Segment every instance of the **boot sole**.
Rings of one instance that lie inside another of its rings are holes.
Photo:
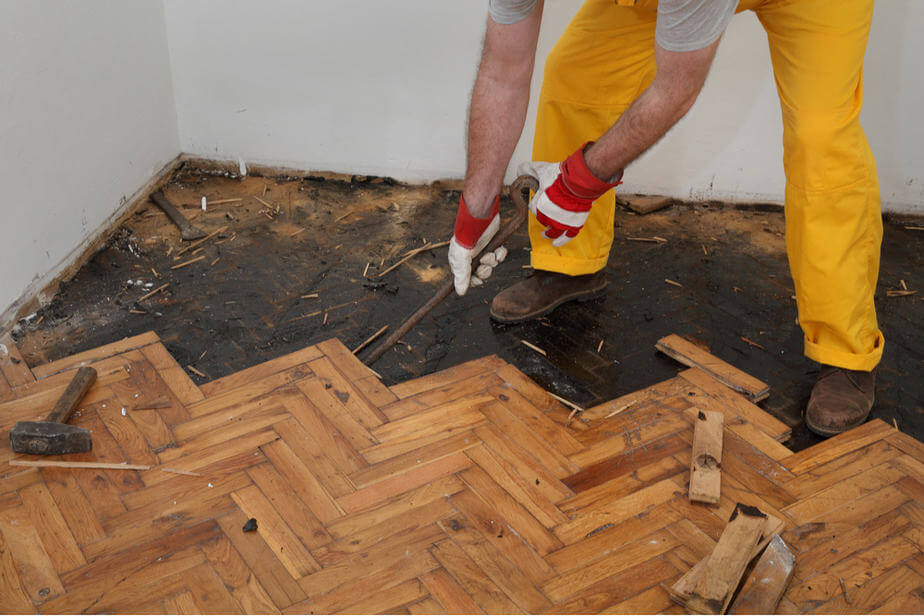
[[[805,419],[806,426],[814,433],[820,436],[832,437],[862,425],[868,419],[868,414],[861,420],[854,423],[854,424],[838,430],[826,428],[815,424],[806,416]]]
[[[560,298],[555,302],[527,314],[515,317],[506,317],[496,314],[492,307],[490,311],[490,317],[497,322],[504,324],[513,324],[528,321],[542,316],[552,311],[562,304],[571,301],[585,302],[601,297],[609,282],[604,282],[603,285],[597,288],[579,292]]]

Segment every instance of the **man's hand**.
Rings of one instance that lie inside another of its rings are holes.
[[[621,183],[622,170],[612,182],[606,182],[599,179],[590,171],[584,159],[584,151],[591,143],[586,143],[562,163],[533,162],[520,165],[519,174],[528,174],[538,179],[540,187],[529,204],[530,210],[536,217],[539,223],[546,227],[543,236],[554,241],[552,246],[561,247],[577,236],[587,219],[593,202],[607,191]]]
[[[455,290],[459,296],[463,296],[471,285],[481,284],[486,276],[480,276],[472,277],[472,261],[487,245],[497,232],[500,226],[499,203],[499,196],[495,198],[491,211],[486,218],[476,218],[472,216],[467,207],[463,196],[460,200],[460,204],[454,229],[454,234],[450,242],[448,256],[454,279]],[[486,274],[490,275],[489,269]]]

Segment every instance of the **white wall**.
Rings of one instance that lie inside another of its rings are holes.
[[[182,149],[198,155],[314,169],[391,175],[408,181],[461,176],[464,172],[464,131],[467,102],[479,53],[487,2],[483,0],[313,0],[164,0]],[[691,115],[626,175],[626,191],[662,193],[685,198],[782,201],[783,184],[780,117],[764,34],[751,12],[735,17],[723,43],[706,88]],[[867,103],[862,117],[879,162],[883,197],[890,209],[924,209],[924,124],[918,120],[924,104],[924,83],[920,68],[924,44],[917,34],[924,26],[924,2],[892,0],[877,4],[865,71]],[[544,57],[579,5],[581,0],[547,0],[533,92],[535,102]],[[533,105],[514,163],[529,157],[535,109]]]
[[[179,147],[162,3],[158,0],[60,2],[56,0],[1,0],[0,5],[0,192],[0,312],[19,298],[32,295],[89,240],[96,236],[104,222],[179,151]]]

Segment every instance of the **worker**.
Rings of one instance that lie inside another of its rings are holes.
[[[599,295],[607,284],[604,271],[613,238],[615,189],[630,165],[686,114],[701,90],[725,28],[736,11],[753,10],[766,32],[782,112],[785,185],[786,242],[806,356],[823,364],[806,409],[806,425],[820,435],[834,435],[864,422],[874,402],[874,370],[883,353],[884,338],[878,327],[874,304],[882,230],[876,165],[859,121],[862,99],[862,65],[874,0],[586,0],[547,58],[538,106],[532,161],[524,167],[541,185],[530,203],[529,231],[533,274],[499,293],[490,307],[493,320],[512,324],[544,315],[563,303]],[[500,187],[525,121],[543,0],[489,0],[489,16],[469,112],[466,175],[448,256],[459,295],[482,279],[472,276],[472,260],[497,231]]]

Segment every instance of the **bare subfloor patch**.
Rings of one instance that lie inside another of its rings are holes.
[[[30,364],[42,363],[153,328],[197,382],[204,382],[335,336],[352,349],[386,324],[394,328],[429,297],[448,273],[444,248],[424,251],[385,276],[378,275],[410,250],[449,239],[459,197],[457,185],[407,186],[383,178],[299,175],[239,179],[219,170],[187,164],[172,177],[164,193],[206,232],[219,232],[199,249],[185,251],[178,232],[152,204],[138,212],[31,320],[21,322],[14,338]],[[528,242],[523,229],[509,242],[510,256],[488,283],[461,298],[450,297],[373,367],[391,384],[495,352],[550,391],[584,406],[611,399],[677,374],[678,365],[653,349],[656,340],[674,332],[706,343],[713,353],[771,385],[771,396],[760,405],[794,427],[793,449],[815,441],[801,426],[801,414],[818,366],[802,357],[802,341],[785,254],[783,214],[779,208],[712,204],[681,204],[641,217],[619,208],[608,270],[609,286],[603,299],[563,308],[536,322],[504,327],[491,322],[487,312],[493,294],[529,274]],[[924,291],[922,232],[887,222],[877,303],[886,345],[874,415],[921,439],[922,435],[922,357],[921,295]],[[902,289],[902,283],[918,295],[890,296],[886,291]],[[544,356],[520,342],[525,340],[547,352]],[[217,203],[201,211],[201,196]]]

